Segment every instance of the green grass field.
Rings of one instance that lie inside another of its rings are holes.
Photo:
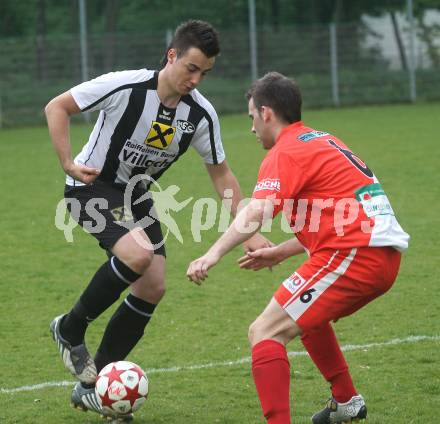
[[[354,345],[347,355],[357,387],[367,400],[370,424],[437,424],[440,399],[440,339],[439,254],[440,202],[439,173],[440,147],[438,119],[440,106],[435,104],[306,111],[304,118],[308,125],[337,134],[375,171],[388,195],[403,227],[412,237],[398,280],[390,292],[352,317],[339,321],[335,326],[341,345]],[[0,230],[2,235],[0,278],[2,298],[0,312],[0,423],[100,423],[101,419],[91,412],[84,414],[68,407],[73,379],[63,367],[47,329],[52,318],[70,308],[93,273],[106,257],[92,237],[76,228],[73,243],[67,243],[62,232],[54,227],[55,206],[62,198],[64,180],[45,128],[24,128],[0,131],[0,178],[2,189]],[[195,199],[182,211],[174,215],[184,238],[183,246],[171,236],[168,243],[167,295],[158,308],[144,338],[129,357],[147,370],[151,385],[150,399],[136,415],[136,423],[161,424],[263,423],[250,371],[247,331],[249,325],[266,304],[281,281],[295,269],[301,258],[286,261],[272,271],[248,272],[239,270],[234,263],[241,253],[238,248],[219,264],[201,288],[191,284],[184,278],[188,263],[202,254],[218,235],[216,228],[203,233],[201,243],[194,242],[191,233],[191,211],[196,198],[214,196],[207,174],[195,152],[190,152],[160,180],[162,187],[177,183],[181,188],[177,197],[181,202],[192,195]],[[263,152],[249,132],[250,121],[244,114],[222,118],[223,137],[228,160],[247,195],[251,193]],[[294,340],[288,350],[301,353],[291,357],[293,423],[307,423],[312,413],[322,406],[329,394],[328,386],[304,354],[300,341]],[[91,351],[95,349],[112,307],[89,328],[87,341]],[[90,127],[76,124],[71,130],[75,153],[87,138]],[[271,240],[280,241],[286,236],[275,225]]]

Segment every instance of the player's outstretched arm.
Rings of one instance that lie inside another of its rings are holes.
[[[96,179],[100,172],[98,169],[89,167],[82,165],[75,164],[72,158],[71,151],[69,128],[70,122],[70,116],[81,112],[74,100],[70,92],[66,92],[51,100],[45,108],[45,113],[52,142],[60,161],[60,163],[64,171],[73,178],[88,185]]]
[[[235,217],[239,211],[240,202],[243,200],[243,197],[240,186],[234,174],[225,160],[222,163],[215,165],[206,164],[206,168],[209,174],[216,192],[222,200],[229,199],[231,203],[230,210],[231,215]],[[243,242],[243,249],[246,251],[253,251],[261,248],[273,246],[273,243],[259,233],[255,233],[253,236]]]
[[[208,277],[208,270],[220,261],[223,256],[238,245],[251,238],[254,234],[258,232],[265,220],[272,217],[271,211],[273,206],[270,200],[260,199],[252,199],[250,203],[240,211],[228,229],[214,244],[205,255],[191,262],[187,271],[187,278],[197,284],[201,284],[204,279]]]
[[[304,248],[295,237],[291,239],[273,247],[259,249],[253,252],[248,252],[242,257],[238,261],[240,268],[252,270],[256,271],[265,268],[270,268],[280,263],[287,258],[304,252]]]

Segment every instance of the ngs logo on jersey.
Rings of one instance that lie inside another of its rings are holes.
[[[176,126],[178,130],[186,134],[191,134],[195,132],[195,126],[190,122],[183,120],[177,120],[177,122]]]

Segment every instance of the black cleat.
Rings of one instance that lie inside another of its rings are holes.
[[[53,319],[50,325],[50,329],[53,338],[56,343],[62,359],[67,369],[79,380],[87,384],[94,384],[96,379],[97,373],[96,367],[84,343],[77,346],[73,346],[60,335],[60,324],[65,315],[61,315]]]

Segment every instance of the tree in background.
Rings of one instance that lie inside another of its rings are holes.
[[[115,60],[116,40],[117,24],[119,9],[119,0],[106,0],[105,5],[105,32],[107,49],[106,50],[106,54],[104,59],[105,67],[108,69],[112,69],[114,66]]]
[[[46,44],[47,21],[46,18],[46,0],[37,0],[36,27],[36,39],[37,71],[37,76],[40,81],[45,81],[47,77]]]
[[[420,38],[425,44],[427,48],[427,53],[433,67],[440,68],[440,46],[434,42],[440,38],[440,25],[437,23],[427,23],[427,10],[432,9],[440,11],[440,0],[418,0],[416,3],[415,11],[416,21],[417,19],[418,33]]]

